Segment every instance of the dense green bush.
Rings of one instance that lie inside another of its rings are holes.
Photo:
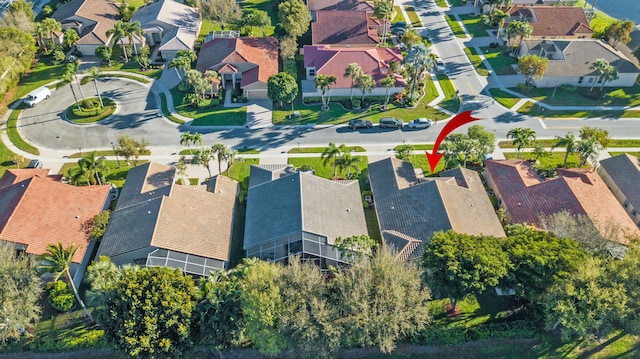
[[[51,284],[49,291],[49,302],[52,307],[57,310],[62,312],[66,312],[72,309],[74,302],[74,297],[73,293],[69,287],[65,282],[59,280]]]
[[[71,351],[86,348],[101,348],[109,346],[104,335],[104,331],[99,329],[91,329],[89,330],[74,331],[71,336],[62,334],[58,336],[39,336],[29,343],[26,348],[31,351],[42,352],[60,352]]]

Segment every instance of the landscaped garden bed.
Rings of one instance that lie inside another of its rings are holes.
[[[104,119],[113,114],[116,109],[116,103],[112,100],[102,96],[102,104],[99,98],[95,97],[96,98],[87,98],[76,103],[68,107],[65,113],[66,118],[73,123],[82,124],[93,123]]]

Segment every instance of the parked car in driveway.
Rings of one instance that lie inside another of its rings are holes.
[[[373,126],[372,122],[368,120],[356,119],[349,121],[348,126],[349,128],[353,129],[368,128],[372,128]]]
[[[408,123],[409,128],[418,129],[424,129],[428,128],[432,126],[432,121],[428,119],[424,118],[418,118]]]
[[[400,129],[404,126],[404,122],[400,120],[393,118],[381,118],[379,124],[380,128],[396,128]]]

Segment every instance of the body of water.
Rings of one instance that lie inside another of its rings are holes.
[[[596,9],[602,11],[615,18],[625,20],[631,20],[636,24],[640,24],[640,0],[597,0]],[[593,4],[594,0],[588,0],[589,4]]]

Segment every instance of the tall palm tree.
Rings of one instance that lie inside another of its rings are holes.
[[[216,157],[218,162],[218,173],[220,174],[222,173],[221,168],[221,164],[225,156],[225,153],[229,151],[229,148],[225,145],[221,143],[215,143],[211,148],[213,152],[213,153]]]
[[[229,173],[229,170],[232,164],[238,161],[242,161],[242,159],[243,158],[239,157],[239,154],[237,150],[229,149],[229,150],[223,153],[223,159],[225,160],[226,164],[226,174],[228,177]]]
[[[45,253],[38,257],[38,262],[40,263],[37,267],[39,271],[46,273],[50,273],[54,274],[54,280],[58,280],[63,274],[71,287],[78,302],[81,306],[86,316],[93,322],[95,321],[93,317],[86,307],[79,294],[71,276],[70,271],[70,267],[74,256],[81,247],[79,246],[70,245],[66,248],[63,247],[62,243],[59,242],[55,245],[51,244],[47,245]]]
[[[126,24],[125,29],[126,35],[128,39],[131,46],[133,47],[133,51],[134,55],[137,55],[138,53],[136,45],[135,46],[134,36],[136,36],[141,39],[143,35],[143,31],[140,22],[136,21],[134,22],[130,22]]]
[[[214,84],[221,79],[219,75],[216,71],[212,70],[206,70],[204,74],[204,78],[210,83],[211,89],[211,94],[213,97],[214,89]]]
[[[352,100],[353,96],[353,90],[355,82],[355,79],[362,75],[364,73],[363,72],[360,66],[356,63],[352,63],[347,66],[347,67],[344,72],[343,77],[350,77],[351,79],[350,94],[350,100]]]
[[[198,149],[195,154],[194,157],[195,162],[203,166],[207,169],[209,176],[210,179],[212,176],[210,168],[210,161],[214,159],[215,155],[211,147],[204,147],[204,148]]]
[[[73,87],[73,82],[74,78],[72,73],[68,71],[66,71],[60,76],[60,81],[56,84],[56,88],[60,88],[64,86],[69,85],[76,104],[78,110],[80,110],[80,104],[78,100],[77,96]]]
[[[203,138],[201,133],[196,132],[191,135],[191,140],[194,145],[196,145],[196,144],[200,147],[202,147],[203,142]]]
[[[189,132],[191,131],[186,131],[181,135],[180,144],[184,146],[185,145],[186,145],[191,155],[193,155],[193,153],[191,149],[190,150],[190,145],[192,141],[193,135]]]
[[[579,167],[582,167],[586,164],[587,160],[591,159],[595,162],[597,159],[598,149],[598,145],[596,139],[590,138],[592,139],[583,139],[577,142],[576,147],[576,152],[580,154],[580,160]]]
[[[358,88],[362,91],[362,97],[361,101],[364,102],[365,97],[366,93],[370,93],[376,87],[376,83],[372,76],[368,74],[363,74],[356,79],[356,84]]]
[[[96,151],[93,151],[80,159],[78,162],[81,168],[85,168],[88,172],[89,177],[94,179],[97,184],[101,185],[102,183],[101,176],[102,178],[102,173],[108,171],[108,168],[105,163],[106,159],[104,156],[98,157]]]
[[[381,82],[381,84],[385,87],[386,91],[385,100],[383,107],[385,110],[389,102],[390,96],[390,92],[391,88],[395,86],[396,81],[394,77],[390,75],[387,75]]]
[[[354,157],[348,152],[344,153],[338,160],[338,166],[341,171],[345,169],[347,170],[347,179],[351,179],[351,169],[359,170],[358,164],[362,161],[362,157]]]
[[[503,29],[505,23],[505,19],[511,16],[507,13],[501,10],[496,10],[493,14],[493,21],[497,21],[498,25],[498,30],[495,37],[499,39]]]
[[[128,62],[128,58],[125,46],[124,39],[128,37],[127,27],[128,27],[127,23],[121,20],[119,20],[114,24],[114,28],[107,31],[107,36],[113,36],[113,41],[116,42],[120,41],[121,47],[125,58],[125,62]]]
[[[97,81],[98,77],[100,77],[101,73],[100,69],[96,66],[94,66],[89,69],[85,78],[88,81],[93,81],[96,93],[98,97],[101,107],[105,107],[99,90],[98,87]]]
[[[329,101],[331,95],[327,96],[327,92],[331,93],[330,92],[332,86],[336,84],[337,80],[336,76],[330,75],[317,74],[315,78],[315,84],[318,89],[319,87],[321,91],[322,107],[322,111],[329,111],[329,105],[328,107]]]
[[[602,91],[606,83],[607,82],[611,80],[615,80],[619,79],[619,74],[617,69],[614,65],[611,65],[607,66],[602,76],[601,87],[601,91]]]
[[[569,131],[564,137],[560,136],[555,137],[559,140],[553,147],[557,147],[561,146],[565,147],[566,151],[563,163],[563,168],[566,168],[566,164],[568,160],[569,154],[576,152],[576,137],[572,131]]]
[[[431,70],[432,64],[431,51],[428,47],[423,44],[416,44],[409,49],[407,55],[404,59],[405,63],[409,64],[413,66],[412,77],[411,99],[413,100],[419,74],[426,70],[428,71]]]
[[[381,41],[382,45],[386,43],[388,28],[389,17],[394,11],[392,2],[385,0],[374,0],[374,10],[373,15],[374,17],[383,21],[383,32]]]
[[[78,87],[81,96],[84,101],[86,98],[83,91],[79,80],[78,79],[77,75],[79,68],[79,62],[71,62],[66,64],[66,72],[67,72],[71,73]]]
[[[603,76],[606,72],[608,67],[610,66],[609,62],[605,59],[604,58],[601,58],[594,60],[589,69],[597,71],[598,75],[597,79],[593,83],[590,89],[591,92],[595,86],[596,83],[601,80]]]
[[[507,132],[506,137],[512,140],[512,144],[516,147],[516,158],[520,158],[520,153],[521,155],[523,149],[534,142],[536,138],[536,132],[529,128],[514,128]]]
[[[38,42],[38,45],[43,48],[45,52],[48,52],[48,48],[46,44],[45,37],[45,36],[49,35],[50,32],[42,22],[38,23],[36,23],[35,32],[36,38]]]
[[[321,158],[323,161],[323,165],[327,167],[327,164],[332,163],[333,167],[334,167],[333,178],[335,178],[337,174],[337,164],[338,166],[337,160],[342,153],[346,151],[346,146],[343,144],[337,147],[334,142],[330,142],[323,152]]]
[[[62,28],[61,23],[52,18],[46,18],[41,21],[42,25],[48,34],[50,38],[51,43],[54,44],[54,41],[53,36],[55,32],[61,32]]]

